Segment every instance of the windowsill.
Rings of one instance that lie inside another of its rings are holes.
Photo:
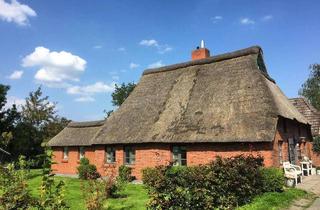
[[[115,165],[117,163],[115,162],[112,162],[108,163],[104,163],[104,166]]]
[[[68,159],[64,159],[60,162],[64,163],[68,163]]]
[[[124,165],[130,167],[134,167],[135,165],[135,163],[130,163],[132,164],[126,163],[124,163]]]

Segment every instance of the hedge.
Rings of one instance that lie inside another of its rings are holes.
[[[223,209],[233,209],[238,206],[243,205],[251,201],[256,196],[267,191],[282,191],[283,182],[277,180],[280,176],[280,171],[273,169],[260,169],[263,165],[263,158],[250,156],[238,156],[236,157],[223,159],[219,157],[213,162],[209,164],[189,167],[161,166],[154,168],[147,168],[143,170],[143,181],[147,187],[150,199],[147,206],[151,209],[212,209],[216,208]]]

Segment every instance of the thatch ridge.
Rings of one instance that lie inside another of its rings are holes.
[[[97,121],[75,122],[70,122],[61,132],[54,137],[48,142],[48,146],[53,146],[51,147],[60,146],[88,146],[92,144],[92,140],[95,135],[99,130],[103,124],[104,124],[105,120],[101,120]]]
[[[68,127],[93,127],[100,126],[104,124],[105,120],[99,120],[95,121],[89,121],[77,122],[73,121],[68,124]]]

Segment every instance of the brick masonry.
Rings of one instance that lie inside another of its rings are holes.
[[[233,143],[203,143],[183,144],[187,150],[187,165],[205,164],[214,160],[217,156],[226,157],[233,157],[241,154],[246,155],[251,154],[255,156],[260,155],[264,157],[264,162],[265,166],[269,167],[273,166],[277,167],[281,166],[281,161],[288,161],[289,160],[288,143],[289,138],[296,139],[302,156],[306,156],[310,157],[315,165],[320,165],[320,156],[313,154],[311,140],[310,128],[295,121],[280,118],[277,127],[273,142]],[[139,181],[142,177],[141,170],[147,167],[154,167],[158,165],[166,165],[172,161],[172,148],[173,144],[155,143],[139,144],[131,145],[135,150],[135,164],[129,165],[132,169],[133,174]],[[116,162],[108,165],[105,161],[105,145],[96,145],[85,148],[85,155],[91,163],[95,164],[100,174],[105,175],[112,173],[117,173],[118,167],[124,164],[124,145],[113,145],[116,150]],[[79,164],[79,147],[69,147],[68,161],[63,159],[63,147],[54,147],[54,161],[57,163],[52,166],[54,173],[65,174],[77,174],[76,168]],[[282,151],[282,160],[280,157],[280,148]],[[297,159],[297,165],[300,161]]]

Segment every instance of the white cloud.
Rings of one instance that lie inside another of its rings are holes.
[[[161,54],[163,54],[172,50],[172,47],[171,47],[167,45],[163,45],[159,47],[158,52]]]
[[[140,65],[132,62],[129,64],[129,68],[132,69],[138,68]]]
[[[273,17],[272,15],[267,15],[263,17],[262,16],[262,21],[268,21],[274,18]]]
[[[54,51],[50,51],[50,50],[44,47],[40,46],[35,48],[35,51],[23,58],[22,63],[22,67],[28,67],[39,66],[40,68],[35,75],[35,79],[41,83],[48,84],[48,85],[65,83],[63,82],[67,81],[79,81],[79,75],[85,71],[86,65],[87,62],[79,56],[71,54],[70,52],[62,51],[58,52]]]
[[[143,46],[150,47],[155,47],[158,51],[158,53],[163,54],[172,50],[173,48],[167,44],[160,44],[154,39],[152,39],[148,40],[146,39],[139,42],[139,44]]]
[[[0,18],[5,21],[10,22],[14,22],[19,25],[21,25],[23,26],[28,24],[28,17],[33,17],[37,15],[35,11],[27,5],[23,4],[21,4],[17,1],[15,0],[11,0],[11,3],[9,3],[4,0],[0,0]]]
[[[119,47],[117,50],[121,52],[125,52],[126,50],[127,49],[123,47]]]
[[[9,79],[16,80],[21,78],[23,74],[23,71],[18,70],[14,71],[11,75],[8,76]]]
[[[212,22],[215,23],[216,23],[222,20],[224,18],[221,16],[213,16],[215,17],[211,17]]]
[[[102,82],[97,82],[91,85],[83,86],[72,86],[68,88],[67,89],[67,93],[75,95],[74,94],[82,95],[83,94],[93,94],[107,92],[112,92],[114,89],[114,83],[108,84],[106,84]]]
[[[165,64],[161,62],[163,61],[160,60],[156,62],[149,65],[148,68],[158,68],[164,66]]]
[[[23,99],[13,96],[8,96],[7,98],[7,102],[4,108],[6,109],[11,108],[13,104],[16,104],[18,110],[21,110],[21,105],[22,107],[25,103],[25,99]]]
[[[94,97],[92,97],[96,94],[101,93],[105,93],[112,92],[114,89],[115,84],[114,82],[110,84],[106,84],[102,82],[97,82],[95,83],[90,85],[84,86],[71,86],[67,88],[67,93],[71,95],[78,95],[79,97],[75,99],[75,101],[80,102],[90,102],[95,101]]]
[[[100,49],[104,46],[100,45],[96,45],[92,48],[96,49]]]
[[[94,102],[95,100],[93,97],[89,96],[83,96],[76,98],[75,101],[78,102]]]
[[[246,25],[251,25],[255,24],[255,21],[249,18],[241,18],[240,21],[241,24]]]
[[[151,40],[144,40],[140,41],[140,43],[138,44],[145,46],[150,46],[148,47],[152,46],[156,46],[155,47],[159,46],[157,41],[153,39],[149,39]]]

